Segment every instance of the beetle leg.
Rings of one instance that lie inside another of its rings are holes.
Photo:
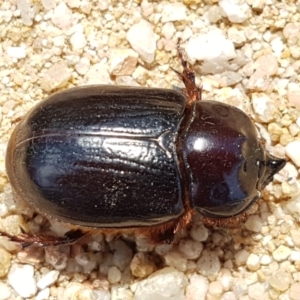
[[[2,236],[6,237],[10,239],[10,241],[19,243],[23,249],[27,247],[35,245],[43,247],[60,245],[67,244],[73,244],[85,235],[85,233],[78,229],[77,230],[73,230],[68,232],[62,237],[57,237],[49,235],[36,234],[32,233],[24,233],[18,236],[15,236],[10,234],[6,232],[0,231],[1,236]]]
[[[177,44],[177,48],[178,56],[181,62],[182,68],[183,66],[183,71],[181,72],[178,71],[173,69],[183,82],[185,86],[185,90],[190,102],[198,101],[202,99],[202,88],[201,86],[197,86],[195,80],[195,71],[191,68],[190,67],[186,59],[184,58],[183,51],[180,45],[181,44],[181,40],[179,37]]]

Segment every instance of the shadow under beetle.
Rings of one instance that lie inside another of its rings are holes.
[[[38,244],[45,246],[72,242],[96,230],[105,232],[128,231],[138,235],[144,235],[154,242],[172,242],[177,231],[190,223],[192,214],[198,211],[206,222],[229,224],[244,219],[248,208],[259,199],[261,190],[273,179],[273,175],[285,166],[285,160],[276,158],[267,153],[257,134],[256,127],[245,113],[234,107],[217,101],[201,101],[201,88],[196,85],[194,71],[190,69],[178,45],[179,55],[183,68],[183,73],[176,72],[186,86],[182,92],[168,89],[102,85],[86,86],[68,89],[51,96],[31,109],[14,130],[7,147],[6,168],[10,182],[17,197],[24,200],[38,212],[49,218],[63,221],[77,228],[62,238],[30,234],[15,236],[3,233],[14,241],[24,242],[23,245]]]

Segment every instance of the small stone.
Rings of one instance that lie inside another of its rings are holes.
[[[219,81],[220,87],[226,87],[235,85],[240,82],[241,82],[243,78],[242,77],[240,74],[232,71],[228,71],[224,72],[220,75],[221,77]]]
[[[205,299],[208,289],[209,286],[208,279],[203,276],[197,274],[193,274],[190,278],[190,282],[189,284],[186,288],[186,296],[185,300],[198,300]]]
[[[164,24],[162,28],[162,32],[163,36],[167,39],[171,39],[175,33],[176,31],[174,24],[172,22],[168,22]]]
[[[264,7],[265,7],[266,3],[266,0],[254,0],[252,4],[252,8],[253,10],[258,12],[262,12]]]
[[[5,276],[8,272],[10,268],[11,264],[11,254],[7,251],[4,249],[0,247],[0,278]]]
[[[13,47],[9,46],[8,48],[7,46],[7,55],[13,58],[22,59],[20,58],[25,58],[26,56],[26,49],[22,47]]]
[[[70,43],[72,47],[72,49],[78,53],[80,53],[82,52],[84,47],[87,45],[87,41],[85,36],[83,32],[83,28],[81,25],[76,31],[70,38]]]
[[[239,47],[243,45],[245,43],[246,39],[244,32],[245,31],[239,30],[235,27],[230,27],[228,30],[228,38],[233,42],[235,46]]]
[[[280,245],[273,253],[272,255],[275,260],[275,261],[280,262],[287,260],[290,255],[292,250],[289,248],[283,245]]]
[[[259,256],[253,253],[251,253],[248,258],[246,263],[246,267],[247,266],[249,270],[254,271],[258,270],[260,267],[260,260]]]
[[[250,254],[247,250],[243,249],[239,251],[234,255],[236,265],[239,266],[245,265]]]
[[[42,78],[41,81],[41,85],[42,89],[48,92],[52,91],[54,89],[59,88],[65,86],[71,77],[71,72],[67,66],[67,62],[61,61],[56,63],[49,69],[49,70],[44,73]]]
[[[88,71],[90,68],[90,60],[86,57],[81,57],[79,61],[75,66],[76,71],[81,75],[85,75]]]
[[[222,268],[219,273],[218,275],[218,279],[221,283],[224,291],[229,291],[232,285],[233,278],[231,273],[229,269]]]
[[[220,0],[219,2],[219,6],[223,9],[229,20],[233,23],[242,23],[248,19],[251,14],[250,15],[251,11],[250,8],[248,4],[242,0]]]
[[[88,72],[84,75],[85,84],[89,85],[96,84],[110,84],[112,83],[108,69],[108,65],[102,62],[100,63],[98,63],[91,66]]]
[[[269,284],[274,288],[279,291],[286,291],[289,287],[291,280],[290,275],[285,271],[279,270],[275,272],[274,272],[269,279]]]
[[[186,9],[185,5],[179,2],[174,2],[176,3],[172,3],[164,4],[162,12],[162,20],[161,18],[162,23],[177,21],[186,20],[187,16],[186,13]]]
[[[263,93],[253,93],[252,96],[252,105],[255,112],[259,121],[266,123],[270,123],[274,118],[274,114],[276,114],[278,110],[277,109],[274,103],[267,94]]]
[[[219,62],[227,61],[236,57],[235,49],[233,42],[228,39],[221,30],[217,29],[213,29],[207,33],[195,35],[191,37],[187,43],[186,47],[186,51],[187,55],[190,59],[197,60],[216,60]]]
[[[133,255],[132,250],[126,243],[121,240],[115,240],[110,243],[111,250],[114,251],[112,263],[122,271],[124,271],[126,267],[130,265]]]
[[[293,141],[289,143],[288,143],[285,148],[286,155],[294,162],[297,167],[300,167],[300,141]]]
[[[131,49],[116,49],[111,52],[111,54],[108,63],[108,67],[110,74],[117,75],[115,76],[131,75],[134,71],[136,67],[138,59],[138,54],[134,51]]]
[[[290,299],[293,300],[297,300],[299,299],[300,291],[300,283],[298,282],[294,283],[293,283],[290,288],[289,295]]]
[[[60,4],[56,6],[53,12],[52,21],[54,25],[63,30],[69,29],[71,27],[72,21],[72,12],[63,1]]]
[[[188,283],[187,277],[182,273],[171,267],[167,267],[153,273],[150,278],[145,279],[137,283],[136,286],[135,296],[134,300],[150,300],[157,299],[155,300],[172,299],[184,299],[185,289]]]
[[[13,264],[9,272],[8,277],[8,282],[16,292],[18,295],[24,298],[29,298],[34,296],[37,292],[36,279],[35,281],[34,274],[34,267],[30,265],[26,265],[16,264],[17,263]]]
[[[28,26],[32,26],[34,17],[35,17],[37,8],[36,7],[32,2],[33,1],[25,0],[18,0],[17,3],[18,10],[22,11],[21,12],[22,22],[23,20],[24,25]]]
[[[134,300],[132,291],[125,287],[119,286],[113,286],[111,289],[111,297],[106,300]],[[97,298],[97,300],[102,300],[102,298]]]
[[[46,288],[42,290],[36,295],[35,300],[48,300],[50,296],[50,288]]]
[[[153,257],[146,253],[138,252],[140,253],[136,253],[131,262],[130,267],[132,274],[136,277],[141,278],[145,278],[156,270],[156,266],[154,262]]]
[[[262,299],[265,292],[265,289],[263,284],[261,283],[257,283],[250,285],[248,289],[248,292],[250,299],[256,300],[260,300]]]
[[[300,247],[300,234],[299,230],[292,230],[290,231],[291,237],[292,239],[294,244],[296,245],[294,246]]]
[[[261,265],[269,265],[272,261],[272,257],[268,255],[264,254],[265,255],[262,255],[260,262]]]
[[[234,292],[227,292],[225,293],[224,293],[221,299],[222,300],[237,300],[236,296]]]
[[[189,240],[182,239],[179,244],[179,249],[185,256],[188,259],[194,260],[199,258],[202,252],[203,248],[203,244],[199,242],[188,239]]]
[[[42,247],[28,247],[18,252],[17,257],[20,262],[26,264],[32,264],[32,265],[40,263],[44,261],[45,256],[44,251]]]
[[[190,232],[190,237],[191,235],[192,239],[198,242],[202,242],[207,240],[209,232],[208,233],[208,229],[201,224],[200,224],[196,223],[198,224],[194,224]]]
[[[256,70],[260,70],[264,72],[265,76],[271,76],[276,75],[276,74],[278,70],[278,60],[274,55],[270,54],[266,55],[264,55],[260,57],[255,61],[254,65]]]
[[[41,2],[43,6],[46,10],[49,10],[55,7],[55,1],[53,0],[41,0]]]
[[[290,104],[296,108],[296,109],[300,111],[300,85],[297,83],[292,82],[288,84],[287,89],[287,98]]]
[[[119,282],[121,279],[121,275],[122,275],[120,270],[117,267],[113,266],[108,269],[108,281],[112,284]]]
[[[223,292],[223,290],[222,285],[220,281],[214,281],[209,284],[209,289],[208,291],[210,295],[216,298],[220,298]]]
[[[245,224],[245,227],[249,230],[253,231],[254,232],[261,232],[262,226],[262,221],[260,217],[256,215],[250,215]]]
[[[154,60],[156,48],[156,38],[151,23],[144,20],[139,21],[141,22],[135,24],[128,30],[126,38],[134,50],[139,54],[141,59],[147,63],[152,63]]]
[[[44,289],[54,284],[57,280],[60,273],[56,270],[52,270],[45,274],[38,280],[37,285],[39,289]]]
[[[48,264],[52,265],[55,269],[60,270],[65,269],[67,264],[67,262],[69,257],[70,247],[65,245],[60,245],[62,246],[50,246],[45,248],[45,260]]]
[[[221,265],[218,257],[215,252],[207,251],[203,251],[201,256],[200,258],[197,262],[197,268],[198,272],[204,276],[208,277],[213,279],[216,278],[220,270]]]
[[[7,285],[0,281],[0,300],[6,300],[10,299],[11,295],[11,292]]]
[[[173,251],[169,251],[171,252],[166,253],[164,257],[165,261],[165,264],[168,266],[173,267],[182,272],[185,272],[187,267],[187,258],[184,256],[179,252]]]

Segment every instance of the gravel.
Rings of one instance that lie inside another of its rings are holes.
[[[192,225],[175,245],[146,245],[141,239],[125,236],[117,239],[113,236],[95,235],[84,245],[65,245],[43,249],[34,247],[21,250],[13,243],[0,237],[0,300],[27,298],[36,299],[147,300],[253,299],[299,299],[300,285],[300,239],[299,230],[300,208],[300,183],[299,176],[300,156],[300,88],[299,79],[300,61],[300,16],[299,7],[293,2],[228,0],[212,1],[191,0],[154,2],[145,0],[99,1],[78,0],[56,1],[13,0],[0,2],[0,120],[1,124],[0,153],[0,228],[14,234],[20,234],[20,227],[38,231],[45,226],[57,233],[62,233],[67,229],[59,223],[48,224],[44,217],[36,216],[31,208],[13,201],[5,169],[5,153],[8,139],[14,126],[11,122],[22,116],[37,103],[55,91],[87,84],[122,84],[172,88],[181,84],[171,68],[180,70],[180,64],[176,56],[176,41],[180,36],[190,62],[195,64],[198,82],[203,85],[203,99],[213,99],[237,106],[251,116],[260,130],[270,153],[282,157],[286,157],[289,161],[263,193],[257,209],[240,228],[205,228],[195,215]]]

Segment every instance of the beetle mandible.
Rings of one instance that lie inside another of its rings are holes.
[[[190,223],[193,213],[199,212],[208,223],[225,224],[245,219],[247,209],[260,198],[260,191],[273,179],[273,175],[285,166],[285,160],[276,158],[267,153],[250,118],[242,111],[232,106],[218,102],[201,100],[201,88],[196,85],[194,71],[189,67],[178,44],[178,51],[183,69],[182,73],[175,71],[183,81],[186,89],[179,91],[166,89],[104,85],[86,86],[68,89],[54,94],[42,101],[27,113],[14,130],[9,141],[6,158],[6,170],[14,193],[40,213],[51,219],[63,221],[78,229],[61,238],[30,234],[17,237],[2,233],[13,240],[31,244],[52,245],[71,242],[98,229],[105,232],[127,231],[146,236],[153,242],[172,242],[177,231]]]

